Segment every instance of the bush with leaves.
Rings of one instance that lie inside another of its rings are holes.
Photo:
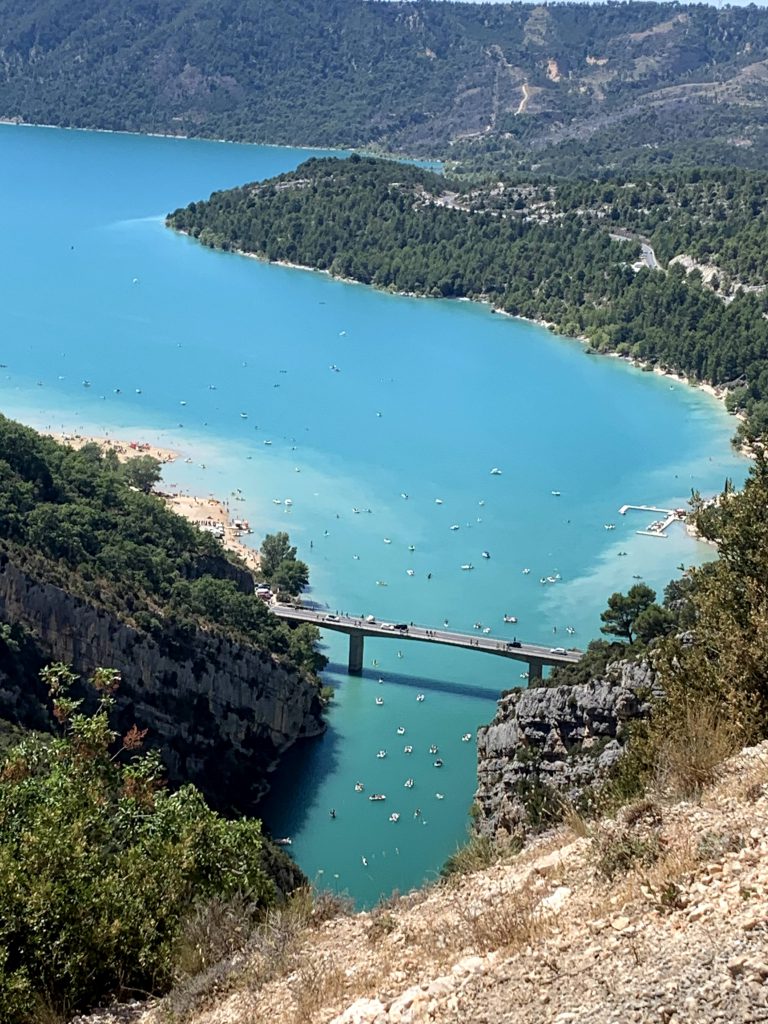
[[[227,821],[208,808],[200,792],[188,785],[171,794],[164,788],[158,755],[138,753],[144,734],[134,726],[121,740],[108,723],[119,678],[114,670],[98,669],[91,680],[97,696],[96,711],[87,715],[71,694],[75,676],[61,663],[43,670],[61,733],[56,739],[29,737],[10,752],[0,768],[0,1020],[12,1024],[28,1021],[35,1007],[45,1006],[62,1015],[108,998],[162,990],[172,979],[174,947],[185,916],[206,900],[240,894],[255,905],[266,906],[275,898],[275,887],[265,871],[260,822],[253,820]]]

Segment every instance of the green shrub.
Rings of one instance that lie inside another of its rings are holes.
[[[103,999],[161,990],[170,982],[180,924],[198,903],[240,895],[251,904],[262,907],[272,901],[275,888],[263,868],[260,822],[224,820],[207,807],[201,794],[190,785],[170,794],[163,786],[158,756],[137,754],[143,735],[135,726],[122,740],[108,727],[118,676],[113,670],[98,669],[91,681],[99,698],[95,713],[86,715],[68,694],[75,678],[64,665],[55,665],[43,671],[62,735],[45,743],[32,736],[13,749],[0,767],[0,1018],[7,1024],[28,1021],[35,1005],[46,1005],[63,1015]]]

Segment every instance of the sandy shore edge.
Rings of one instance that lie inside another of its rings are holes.
[[[202,530],[218,537],[224,548],[238,556],[252,572],[257,573],[260,567],[260,560],[258,551],[244,543],[243,537],[253,532],[247,520],[231,517],[226,503],[216,498],[173,493],[157,488],[152,492],[162,500],[168,508]],[[48,432],[40,432],[78,451],[87,444],[94,444],[104,453],[113,452],[121,463],[142,456],[152,457],[163,465],[171,463],[182,456],[178,451],[149,443],[106,436]]]

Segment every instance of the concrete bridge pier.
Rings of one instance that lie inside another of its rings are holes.
[[[361,632],[350,632],[349,637],[349,648],[348,673],[352,675],[362,675],[364,647],[364,634]]]
[[[540,659],[531,658],[528,663],[528,679],[529,685],[533,682],[542,679],[544,662]]]

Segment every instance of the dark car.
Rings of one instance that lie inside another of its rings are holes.
[[[522,646],[521,642],[516,640],[512,640],[514,641],[508,642],[506,646],[509,648],[521,648]]]
[[[397,623],[394,628],[397,630],[402,631],[407,631],[409,627],[407,623]]]

